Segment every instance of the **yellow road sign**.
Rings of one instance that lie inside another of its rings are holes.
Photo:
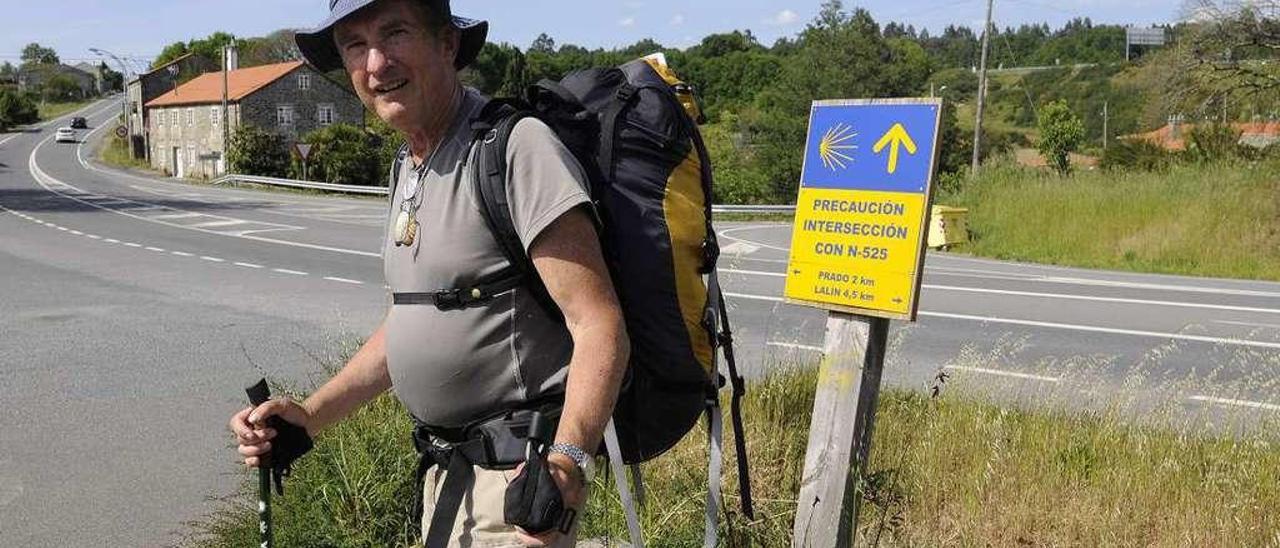
[[[940,99],[820,101],[813,106],[784,294],[789,301],[852,313],[914,321],[916,315],[932,180],[936,162]],[[877,141],[865,143],[863,137]]]

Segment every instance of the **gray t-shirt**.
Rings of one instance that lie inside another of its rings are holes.
[[[549,317],[527,288],[521,287],[479,305],[460,310],[442,311],[431,305],[393,305],[387,319],[387,358],[395,393],[417,419],[433,426],[458,427],[518,404],[561,391],[573,345],[565,326]],[[413,246],[395,246],[394,224],[404,199],[402,189],[419,175],[409,159],[404,163],[392,198],[383,254],[387,282],[393,293],[427,292],[464,287],[499,271],[508,263],[482,217],[471,178],[471,122],[487,100],[473,89],[467,89],[458,117],[428,164],[417,203],[418,234]],[[514,127],[507,150],[509,198],[514,224],[526,250],[543,230],[572,208],[589,202],[583,170],[546,124],[534,119],[524,119]]]

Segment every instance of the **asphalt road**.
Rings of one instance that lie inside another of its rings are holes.
[[[180,542],[183,523],[206,514],[241,478],[224,423],[243,400],[243,387],[264,373],[305,386],[321,376],[318,363],[369,332],[383,316],[388,300],[377,250],[386,205],[376,200],[250,191],[185,184],[103,168],[91,160],[93,146],[118,106],[101,102],[87,109],[93,131],[86,144],[54,144],[50,129],[0,135],[0,409],[0,546],[94,545],[157,546]],[[1117,273],[1009,263],[944,254],[929,254],[919,323],[894,323],[885,381],[896,386],[928,387],[944,369],[952,380],[998,396],[1089,402],[1117,393],[1156,394],[1190,416],[1224,412],[1251,417],[1280,415],[1280,284]],[[790,231],[786,225],[725,223],[719,227],[726,253],[722,266],[744,371],[748,374],[820,360],[826,313],[780,302]]]

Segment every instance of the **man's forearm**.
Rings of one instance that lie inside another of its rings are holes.
[[[605,427],[610,419],[625,373],[629,357],[630,346],[621,317],[617,317],[616,321],[599,322],[571,329],[575,346],[568,372],[565,404],[557,434],[556,442],[573,444],[591,453],[599,446]]]
[[[363,405],[391,387],[391,381],[387,367],[384,320],[342,370],[302,403],[311,416],[310,430],[313,435],[348,416]]]

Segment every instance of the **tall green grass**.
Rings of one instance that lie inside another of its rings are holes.
[[[979,177],[951,195],[938,197],[941,203],[969,208],[972,242],[959,250],[986,257],[1094,268],[1219,277],[1280,280],[1280,160],[1175,165],[1164,173],[1080,171],[1063,178],[1038,170],[1000,165],[984,168]]]
[[[1086,411],[998,404],[955,381],[936,397],[920,392],[888,391],[881,398],[859,532],[863,542],[907,546],[1260,546],[1280,544],[1280,439],[1267,424],[1231,435],[1209,428],[1171,428],[1152,421],[1137,421],[1123,409]],[[386,395],[319,439],[316,450],[303,459],[274,508],[279,546],[408,546],[416,524],[409,518],[414,460],[404,410]],[[816,379],[815,370],[804,369],[776,374],[753,384],[744,405],[757,515],[753,522],[739,514],[734,467],[726,461],[726,501],[721,531],[724,546],[789,546]],[[701,547],[706,480],[705,435],[701,427],[668,454],[644,466],[648,500],[641,513],[648,545],[658,547]],[[243,547],[256,543],[255,481],[246,473],[242,493],[223,502],[221,510],[193,525],[187,545],[207,547]],[[611,478],[597,478],[582,528],[582,538],[625,541],[626,527]]]
[[[85,100],[87,101],[65,102],[49,102],[39,104],[38,109],[40,120],[47,121],[67,114],[91,104],[94,100]]]

